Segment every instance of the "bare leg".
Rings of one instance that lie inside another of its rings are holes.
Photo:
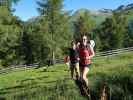
[[[85,81],[87,86],[88,86],[88,80],[87,75],[89,71],[89,68],[88,67],[84,67],[83,72],[83,80]]]

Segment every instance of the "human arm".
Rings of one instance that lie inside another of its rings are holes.
[[[93,48],[89,43],[87,47],[88,51],[88,56],[85,57],[85,59],[92,59],[95,55],[95,53]]]
[[[90,44],[90,53],[91,51],[90,59],[94,57],[95,55],[95,53],[93,48]]]

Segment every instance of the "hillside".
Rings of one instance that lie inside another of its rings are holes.
[[[81,15],[85,13],[83,12],[85,12],[89,13],[92,19],[95,19],[93,20],[97,23],[95,24],[98,25],[104,21],[105,19],[111,15],[111,13],[106,13],[99,11],[90,11],[87,9],[80,9],[76,11],[72,16],[71,21],[75,21],[78,17],[78,16],[82,16]]]
[[[113,11],[125,11],[132,10],[133,8],[133,3],[126,5],[122,5],[120,6],[116,9]]]
[[[65,65],[55,65],[57,66],[52,66],[46,69],[45,67],[39,69],[35,69],[16,72],[8,73],[10,74],[0,75],[0,100],[86,100],[86,98],[82,97],[79,92],[79,90],[76,85],[75,85],[73,80],[71,80],[70,76],[70,72],[68,71],[68,67]],[[111,96],[111,100],[132,100],[133,94],[133,73],[133,53],[127,53],[122,55],[111,58],[105,58],[93,61],[93,64],[88,77],[89,77],[89,82],[91,90],[92,98],[92,100],[99,100],[100,91],[103,84],[106,83],[110,90]]]
[[[98,25],[102,23],[104,21],[105,21],[106,18],[111,16],[112,14],[112,12],[120,12],[124,14],[125,16],[126,14],[130,22],[131,19],[132,21],[133,15],[133,4],[130,4],[126,5],[122,5],[118,7],[118,8],[113,10],[109,9],[102,9],[95,11],[91,11],[87,9],[80,9],[75,12],[71,15],[70,21],[72,22],[76,20],[78,17],[79,16],[81,16],[84,12],[88,12],[93,20],[97,23],[95,24]],[[39,17],[35,17],[28,20],[28,22],[35,22],[42,19],[42,18],[38,16]]]

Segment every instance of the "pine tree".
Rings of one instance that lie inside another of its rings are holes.
[[[2,65],[14,64],[18,62],[19,58],[18,60],[17,56],[18,58],[17,53],[17,49],[19,45],[19,41],[20,35],[22,32],[22,27],[21,22],[17,17],[12,15],[12,13],[8,8],[7,6],[0,6],[0,44],[1,46],[0,51],[0,55],[3,55],[1,56],[0,57],[0,58]]]
[[[126,34],[124,36],[124,44],[123,42],[124,47],[132,47],[133,45],[133,20],[131,20],[128,25]]]
[[[81,14],[76,21],[74,23],[75,30],[74,28],[75,32],[74,33],[74,38],[77,40],[79,40],[82,34],[87,34],[85,33],[91,34],[91,33],[95,27],[95,21],[91,19],[90,15],[88,11],[85,11],[82,16]]]
[[[100,37],[101,45],[102,43],[101,50],[107,51],[106,50],[114,49],[119,48],[120,48],[124,46],[123,44],[124,40],[125,37],[124,37],[126,33],[127,29],[126,30],[127,25],[127,21],[125,16],[120,13],[114,13],[110,18],[106,18],[106,19],[96,30],[98,31],[96,31],[97,33],[96,34]]]
[[[69,17],[66,12],[63,11],[63,0],[42,0],[38,2],[39,7],[38,10],[40,12],[41,16],[43,16],[46,22],[48,22],[48,32],[50,36],[49,38],[51,46],[50,49],[51,49],[52,59],[54,62],[55,56],[58,57],[59,57],[62,52],[61,47],[62,49],[63,44],[69,43],[67,42],[69,41],[64,41],[65,39],[69,40],[67,39],[71,38],[70,32],[69,29],[70,29],[69,26],[69,20],[68,22]]]
[[[124,35],[126,34],[127,29],[126,28],[128,24],[127,21],[126,16],[120,13],[114,13],[112,18],[114,26],[115,26],[114,33],[114,39],[112,41],[114,40],[113,46],[115,47],[113,48],[119,48],[123,47],[124,37],[125,39]]]

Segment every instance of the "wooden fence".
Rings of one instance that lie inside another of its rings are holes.
[[[98,61],[99,58],[106,57],[110,57],[115,56],[128,52],[133,52],[133,47],[127,47],[129,48],[124,48],[113,50],[111,50],[103,52],[96,52],[96,57],[95,55],[94,60],[97,59]],[[10,72],[16,71],[25,70],[36,68],[40,67],[39,66],[39,65],[37,62],[36,64],[22,65],[13,65],[7,68],[2,69],[0,70],[0,74],[6,74]],[[64,59],[56,59],[55,62],[55,64],[63,64],[64,63]]]

